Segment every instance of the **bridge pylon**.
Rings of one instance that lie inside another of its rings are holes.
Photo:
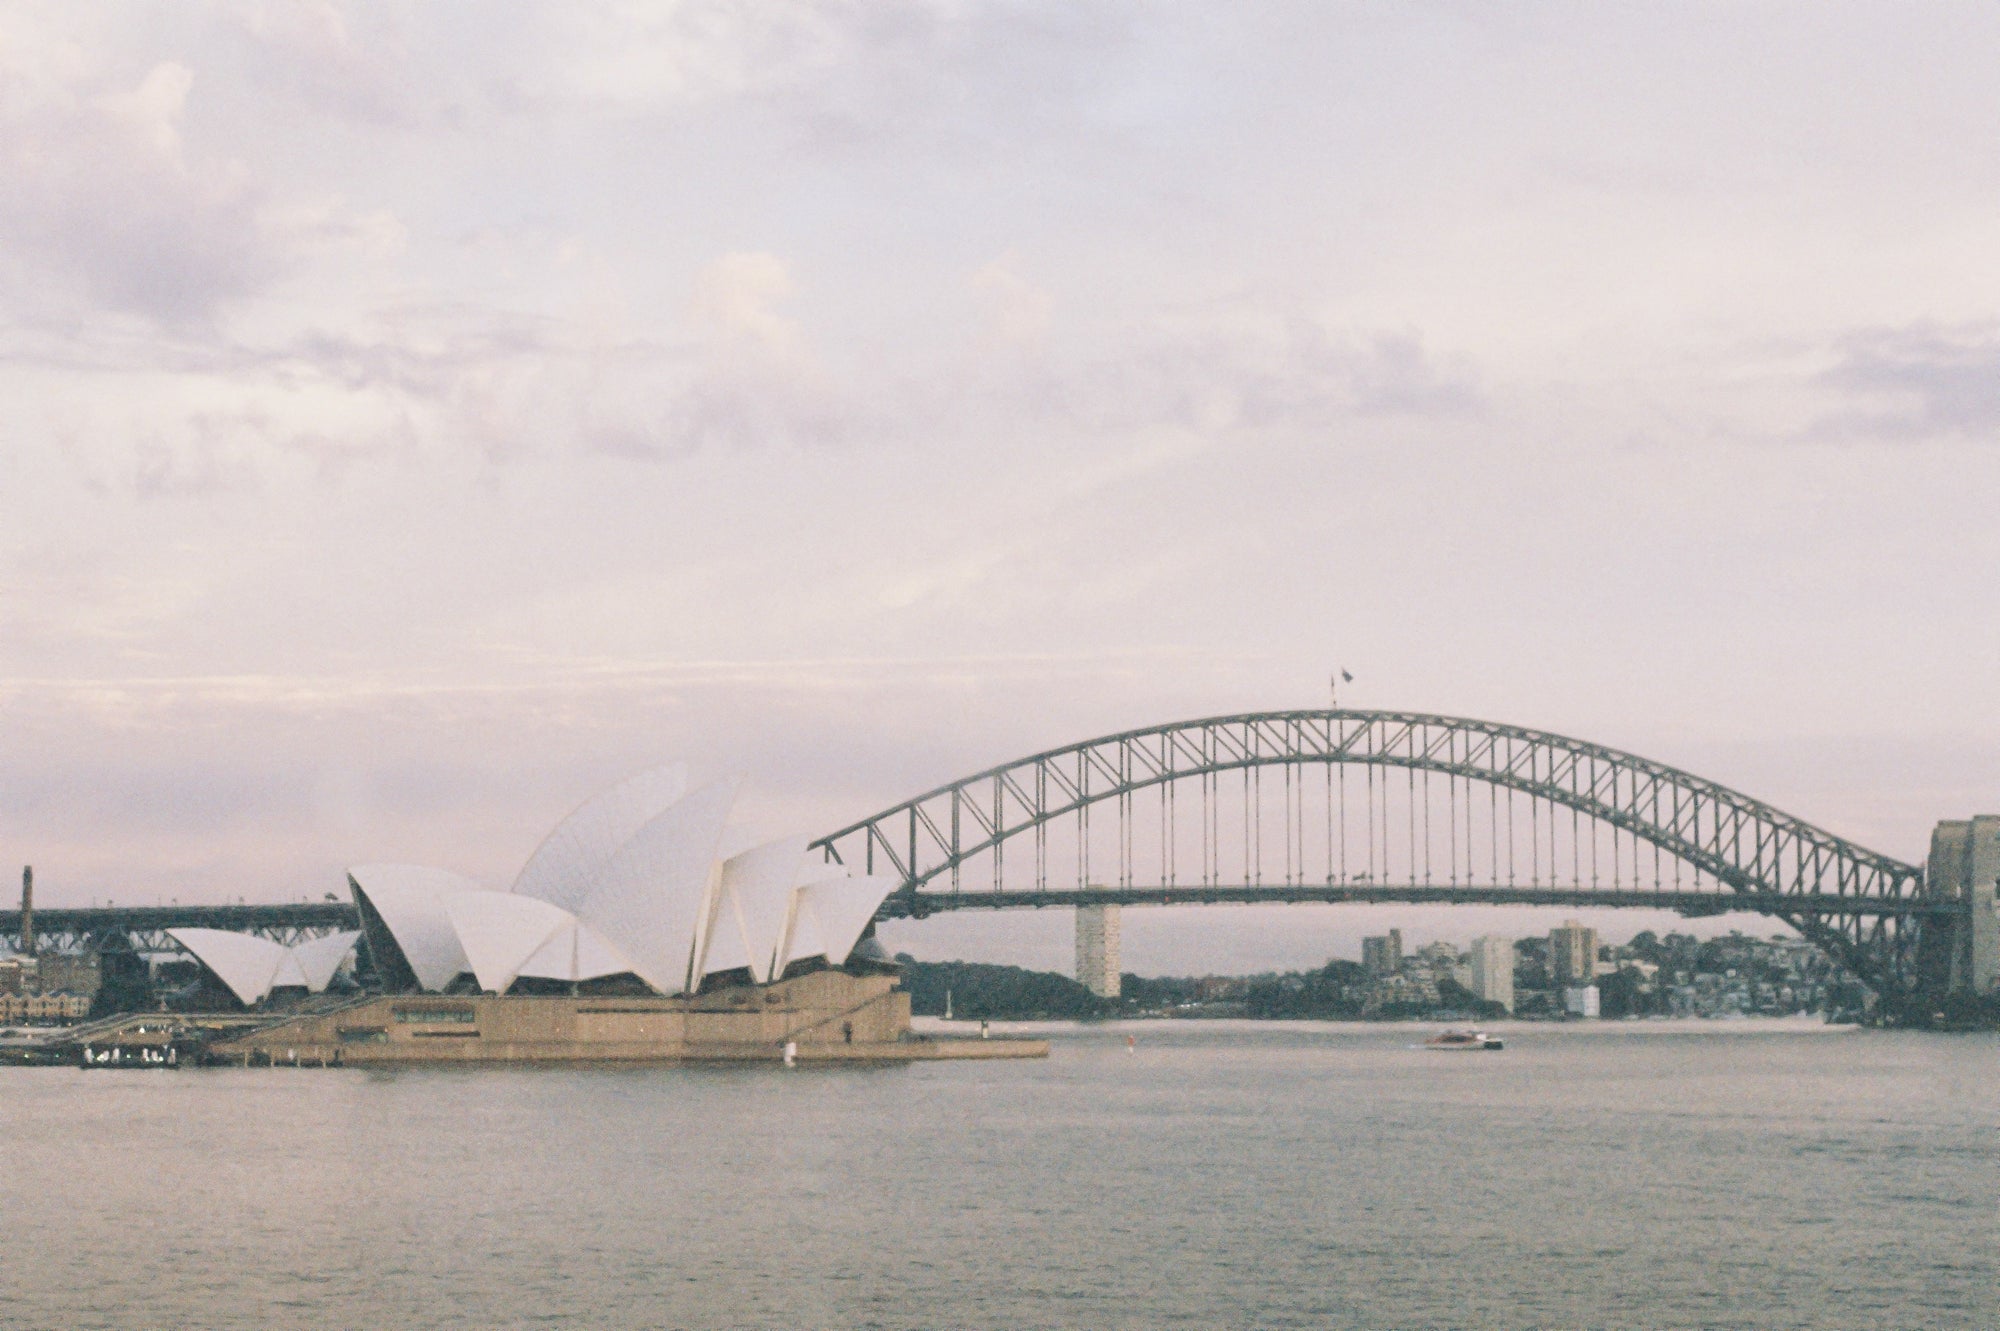
[[[1120,906],[1116,904],[1078,905],[1075,912],[1075,945],[1076,979],[1099,998],[1115,999],[1120,996],[1122,988]]]
[[[2000,901],[2000,815],[1981,815],[1969,819],[1941,821],[1934,830],[1924,881],[1924,896],[1934,902],[1958,904],[1959,910],[1926,921],[1918,945],[1915,968],[1916,997],[1935,1012],[1970,1000],[1988,1000],[2000,995]]]

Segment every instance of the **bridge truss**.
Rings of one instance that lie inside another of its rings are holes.
[[[78,953],[111,945],[114,950],[167,954],[181,949],[166,933],[169,928],[200,927],[250,933],[289,945],[339,930],[359,927],[351,901],[329,900],[315,902],[240,904],[172,904],[94,907],[42,907],[35,911],[35,932],[39,952]],[[0,942],[10,949],[21,948],[21,911],[0,911]]]
[[[919,918],[948,909],[1157,901],[1434,901],[1671,909],[1690,916],[1752,910],[1782,920],[1831,954],[1879,994],[1899,994],[1911,985],[1915,940],[1924,918],[1958,908],[1924,899],[1921,869],[1862,847],[1712,781],[1620,750],[1521,727],[1420,713],[1332,710],[1233,715],[1128,731],[1029,756],[932,790],[815,842],[831,861],[904,879],[883,914]]]

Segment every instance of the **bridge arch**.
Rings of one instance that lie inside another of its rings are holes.
[[[1130,730],[1034,754],[949,783],[841,829],[814,843],[831,860],[904,879],[883,914],[918,917],[948,909],[1146,900],[1451,900],[1594,906],[1666,906],[1692,914],[1748,909],[1781,919],[1833,955],[1880,994],[1905,988],[1918,922],[1936,908],[1922,898],[1922,870],[1849,841],[1713,781],[1640,756],[1545,731],[1411,711],[1316,710],[1238,714]],[[1283,880],[1224,884],[1208,849],[1200,873],[1180,882],[1168,828],[1180,820],[1174,793],[1191,781],[1199,788],[1197,816],[1210,843],[1222,774],[1242,772],[1245,786],[1270,768],[1285,768]],[[1601,885],[1596,852],[1608,828],[1615,866],[1620,836],[1692,871],[1691,890],[1671,892]],[[1388,804],[1390,769],[1408,774],[1408,881],[1391,884],[1375,872],[1376,779]],[[1141,890],[1131,881],[1133,799],[1154,788],[1161,792],[1161,883]],[[1304,768],[1328,769],[1325,874],[1306,874],[1303,828],[1292,827],[1293,809],[1305,821]],[[1368,770],[1369,870],[1357,876],[1345,861],[1345,771]],[[1123,865],[1115,885],[1089,883],[1089,818],[1107,802],[1116,808]],[[1081,870],[1074,890],[1051,890],[1043,850],[1052,828],[1080,826]],[[1517,795],[1527,800],[1530,835],[1548,837],[1547,885],[1539,863],[1526,890],[1511,881]],[[1449,783],[1449,884],[1433,878],[1433,777]],[[1509,840],[1509,882],[1476,882],[1470,844],[1479,829],[1491,839],[1496,870],[1501,836]],[[1567,810],[1574,882],[1556,885],[1557,819],[1534,822],[1539,810]],[[1334,865],[1331,786],[1334,770],[1342,773],[1342,862]],[[1495,796],[1482,824],[1456,802],[1461,785]],[[1025,839],[1036,846],[1028,869],[1006,872],[1006,848]],[[981,858],[991,865],[991,888],[965,888],[962,873]],[[1591,822],[1592,873],[1582,882],[1583,818]],[[1418,776],[1423,777],[1421,857],[1418,853]],[[1462,860],[1457,838],[1461,811],[1468,845]],[[1499,813],[1497,793],[1508,793],[1507,815]]]

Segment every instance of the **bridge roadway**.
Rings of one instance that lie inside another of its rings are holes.
[[[114,934],[125,934],[146,950],[166,946],[160,938],[166,929],[194,927],[256,933],[291,941],[302,933],[359,928],[358,917],[352,900],[322,900],[317,902],[146,905],[91,907],[35,907],[34,914],[37,937],[45,945],[73,947]],[[15,909],[0,911],[0,936],[11,946],[19,946],[22,912]]]
[[[1653,889],[1349,883],[1264,885],[1235,884],[941,891],[892,894],[883,904],[880,919],[919,919],[948,911],[1105,905],[1147,905],[1353,903],[1474,904],[1514,906],[1667,910],[1692,918],[1739,912],[1795,917],[1953,915],[1960,909],[1954,902],[1771,892],[1729,892]],[[361,927],[351,900],[317,902],[36,908],[37,937],[60,947],[122,933],[142,948],[163,947],[165,929],[194,927],[258,933],[292,939],[304,933]],[[22,918],[17,910],[0,910],[0,937],[17,944]]]
[[[897,893],[884,902],[879,918],[922,918],[950,910],[1128,905],[1367,903],[1466,904],[1549,907],[1651,909],[1672,911],[1691,918],[1739,912],[1806,917],[1956,915],[1956,903],[1772,892],[1744,892],[1459,885],[1347,883],[1268,886],[1242,884],[980,890]]]

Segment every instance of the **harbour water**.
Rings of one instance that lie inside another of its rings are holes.
[[[9,1327],[1481,1327],[1988,1327],[2000,1322],[2000,1039],[1746,1022],[1506,1026],[1502,1053],[1426,1053],[1420,1026],[1225,1022],[1036,1027],[1055,1041],[1046,1062],[857,1068],[550,1068],[0,1072],[0,1211],[10,1219],[0,1324]]]

